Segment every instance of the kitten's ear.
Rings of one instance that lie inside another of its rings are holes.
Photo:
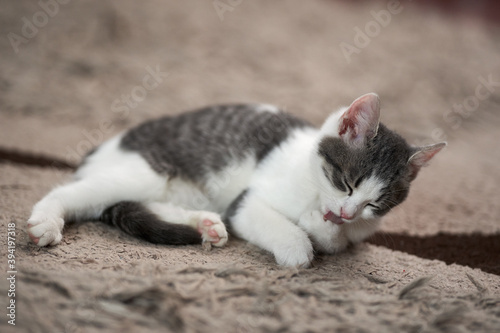
[[[376,136],[378,130],[380,117],[380,101],[378,95],[374,93],[368,93],[356,99],[349,107],[340,118],[338,131],[339,135],[347,144],[356,148],[360,148],[369,140]]]
[[[410,175],[410,180],[413,181],[416,177],[422,166],[426,166],[429,161],[443,148],[448,144],[445,142],[435,144],[431,145],[417,148],[414,154],[409,158],[408,163]]]

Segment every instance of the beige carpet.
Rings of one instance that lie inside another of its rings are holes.
[[[9,280],[0,278],[1,332],[460,332],[494,332],[500,330],[500,172],[500,130],[500,28],[473,17],[444,15],[402,2],[398,8],[382,2],[363,2],[356,5],[333,1],[93,1],[61,3],[46,0],[45,10],[36,1],[2,1],[0,52],[0,170],[1,277],[7,275],[7,232],[9,223],[16,224],[16,326],[8,325]],[[311,269],[285,269],[277,267],[271,255],[233,237],[226,248],[204,252],[200,246],[172,247],[145,244],[97,222],[67,226],[60,246],[42,249],[30,244],[24,227],[33,204],[54,186],[66,180],[71,171],[50,166],[52,158],[75,165],[89,148],[144,119],[215,103],[255,101],[275,104],[318,125],[332,110],[371,90],[381,95],[384,122],[417,145],[446,139],[450,144],[418,178],[407,201],[388,215],[377,237],[338,256],[319,256]],[[149,72],[157,72],[154,88],[143,81]],[[45,156],[50,167],[40,167]]]

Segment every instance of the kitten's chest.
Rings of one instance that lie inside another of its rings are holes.
[[[300,132],[288,142],[279,149],[274,152],[264,164],[257,171],[252,180],[251,187],[255,192],[259,196],[273,208],[296,223],[305,211],[319,210],[320,204],[318,188],[314,180],[309,159],[314,143],[314,137],[306,132]]]
[[[268,194],[267,199],[275,209],[295,223],[298,223],[299,219],[305,212],[316,211],[320,211],[320,203],[319,194],[315,188],[311,186],[310,182],[304,179],[296,180],[291,183],[289,182],[281,182],[276,184],[276,189],[281,189],[278,191],[269,191]]]

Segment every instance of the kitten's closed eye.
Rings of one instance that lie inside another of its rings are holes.
[[[344,183],[347,188],[348,196],[352,196],[353,192],[353,188],[349,185],[349,183],[345,177],[344,179]]]

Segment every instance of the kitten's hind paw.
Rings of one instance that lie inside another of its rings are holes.
[[[33,220],[28,220],[27,229],[28,234],[33,243],[39,246],[57,245],[62,239],[62,235],[61,231],[65,221],[61,218],[53,218],[55,219]]]
[[[213,218],[211,219],[206,218],[201,220],[198,224],[198,231],[201,233],[203,241],[203,247],[208,250],[213,246],[220,247],[224,246],[228,240],[228,235],[225,226],[221,220]]]

